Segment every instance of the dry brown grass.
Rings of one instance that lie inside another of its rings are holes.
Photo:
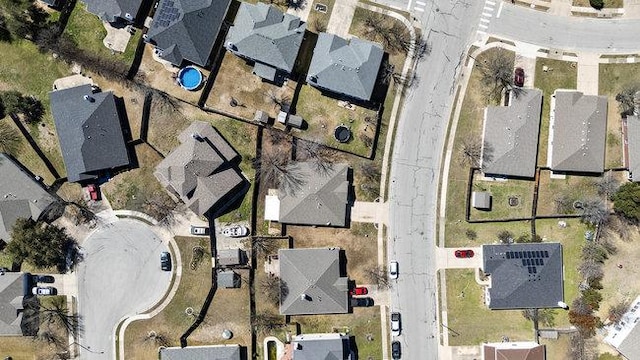
[[[281,87],[265,82],[259,76],[252,74],[252,67],[247,65],[245,61],[231,53],[226,52],[219,70],[212,90],[206,102],[207,106],[248,119],[252,120],[256,110],[261,110],[267,113],[272,118],[276,118],[280,109],[268,98],[270,93],[281,99],[288,99],[291,103],[297,83],[290,79]],[[232,96],[238,102],[238,106],[232,107],[230,104]]]
[[[614,168],[623,166],[622,151],[623,144],[622,137],[622,120],[618,110],[618,104],[613,96],[609,96],[608,103],[607,128],[605,162],[605,168]]]
[[[556,204],[555,200],[563,196],[567,196],[571,201],[582,200],[597,196],[597,191],[594,185],[598,178],[593,177],[567,176],[566,179],[550,179],[551,172],[547,170],[540,171],[540,178],[539,193],[537,211],[537,215],[546,215],[557,214]],[[575,213],[574,210],[569,213]]]
[[[374,228],[364,229],[359,228],[363,225],[359,225],[351,229],[332,228],[295,226],[287,226],[287,232],[294,238],[294,248],[312,248],[333,247],[337,246],[344,250],[347,260],[347,274],[349,278],[357,283],[367,283],[364,271],[367,267],[373,266],[377,264],[377,243]],[[363,236],[366,234],[370,235],[367,237]]]

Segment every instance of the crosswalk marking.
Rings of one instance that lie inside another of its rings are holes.
[[[482,34],[486,34],[484,30],[488,29],[490,23],[492,18],[493,18],[493,14],[495,10],[496,2],[495,0],[485,0],[482,15],[478,24],[478,28],[477,33]]]
[[[493,14],[484,12],[481,14],[486,17],[490,17],[489,18],[493,16],[491,15]]]
[[[480,24],[478,25],[480,28],[487,29],[488,27],[488,26],[484,24]]]
[[[482,22],[489,23],[490,21],[490,20],[483,18],[481,18],[480,21]]]
[[[425,6],[427,4],[424,2],[420,1],[416,1],[416,4],[421,6]]]
[[[484,6],[483,10],[484,9],[486,11],[492,11],[495,9],[492,7],[488,6]]]
[[[416,7],[415,6],[414,10],[420,12],[424,12],[424,8]]]
[[[486,3],[487,4],[491,5],[495,5],[496,3],[492,1],[487,0]]]

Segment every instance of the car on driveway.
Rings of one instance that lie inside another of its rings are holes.
[[[171,258],[170,253],[165,251],[166,252],[162,252],[160,256],[161,266],[161,270],[166,271],[171,271]]]
[[[203,226],[199,226],[191,225],[190,229],[190,233],[193,235],[208,235],[209,233],[209,227]]]
[[[35,295],[43,295],[41,296],[50,295],[54,295],[58,294],[56,288],[49,286],[45,287],[33,287],[32,290],[32,294]]]
[[[222,229],[222,234],[227,237],[237,238],[246,236],[250,233],[248,227],[241,225],[233,225]]]
[[[401,332],[401,317],[399,312],[392,312],[391,315],[391,328],[392,336],[399,336]]]
[[[514,76],[514,85],[520,87],[524,86],[524,82],[525,78],[524,70],[520,67],[518,67],[515,69]]]
[[[351,299],[351,303],[352,307],[369,307],[374,306],[374,301],[372,298],[368,297],[364,297],[360,298],[353,298]]]
[[[470,258],[474,256],[474,254],[473,250],[468,249],[466,250],[456,250],[454,253],[455,257],[460,258]]]
[[[392,353],[392,359],[395,360],[399,360],[401,357],[401,345],[399,341],[394,341],[391,343]]]
[[[396,261],[391,261],[389,265],[389,278],[392,279],[397,279],[398,277],[398,267],[399,269],[398,262]]]
[[[54,283],[55,281],[54,277],[50,275],[33,275],[33,280],[34,282],[49,283]]]
[[[91,184],[87,186],[87,190],[90,198],[91,200],[96,201],[100,200],[100,191],[98,186],[94,184]]]
[[[350,295],[352,296],[367,295],[368,293],[368,289],[365,287],[356,287],[352,289],[351,288]]]

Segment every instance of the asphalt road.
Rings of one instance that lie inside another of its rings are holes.
[[[399,277],[391,292],[391,311],[400,311],[403,319],[401,340],[403,359],[438,359],[438,330],[436,318],[437,287],[435,269],[435,224],[437,213],[437,189],[443,146],[454,95],[454,82],[465,51],[472,41],[484,1],[469,0],[465,1],[436,0],[430,2],[422,15],[414,13],[424,26],[424,34],[432,52],[417,66],[418,86],[410,90],[400,117],[394,145],[389,193],[390,208],[388,252],[388,259],[399,261]]]
[[[503,7],[499,14],[496,10],[495,17],[490,22],[486,32],[507,39],[516,40],[551,48],[555,48],[567,51],[583,51],[599,53],[635,53],[640,47],[637,35],[640,25],[639,20],[611,19],[603,19],[580,17],[564,17],[551,15],[546,13],[507,3],[503,3]]]
[[[144,311],[160,300],[169,286],[171,273],[160,270],[160,252],[168,250],[166,245],[158,238],[148,226],[138,221],[121,219],[114,223],[104,225],[89,236],[83,244],[84,261],[78,266],[78,300],[79,312],[84,330],[79,340],[80,359],[114,359],[114,327],[122,317]]]

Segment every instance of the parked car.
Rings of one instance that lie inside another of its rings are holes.
[[[474,256],[474,254],[473,250],[467,249],[469,250],[456,250],[454,253],[456,258],[470,258]]]
[[[49,283],[54,283],[55,280],[53,276],[49,275],[33,275],[33,280],[34,282]]]
[[[190,229],[190,233],[193,235],[208,235],[209,233],[209,227],[203,226],[199,226],[191,225]]]
[[[45,287],[33,287],[32,290],[32,294],[35,295],[43,295],[41,296],[50,295],[54,295],[58,294],[56,288],[49,286]]]
[[[392,359],[395,360],[399,360],[401,357],[401,345],[399,341],[394,341],[391,343],[392,353]]]
[[[524,81],[525,77],[524,70],[521,68],[519,67],[515,69],[514,76],[514,85],[520,87],[521,87],[524,85]]]
[[[246,226],[240,225],[234,225],[224,228],[223,227],[222,233],[224,236],[236,238],[240,237],[244,237],[248,235],[249,234],[249,230]]]
[[[391,261],[389,265],[389,278],[392,279],[397,279],[399,274],[398,273],[398,262],[396,261]]]
[[[166,252],[162,252],[160,256],[161,266],[161,270],[166,271],[171,271],[171,258],[170,253],[165,251]]]
[[[401,317],[399,312],[392,312],[391,315],[391,328],[392,336],[399,336],[401,332]]]
[[[99,188],[98,186],[94,184],[91,184],[87,186],[87,190],[89,194],[90,198],[90,199],[95,201],[100,200],[100,195]]]
[[[367,295],[368,293],[368,289],[365,287],[356,287],[350,290],[350,295],[354,296],[363,295]]]
[[[369,307],[374,306],[374,301],[372,298],[368,297],[363,297],[359,298],[353,298],[351,299],[351,303],[352,307]]]

